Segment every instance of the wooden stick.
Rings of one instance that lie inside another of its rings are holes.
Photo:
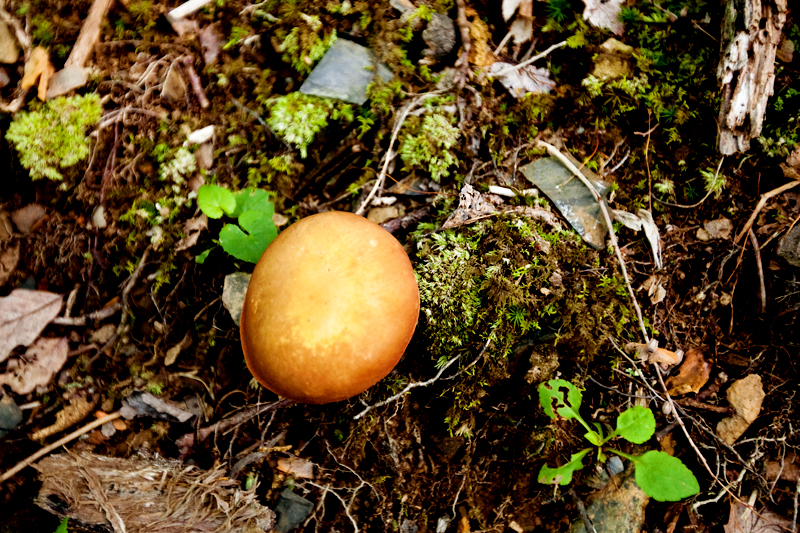
[[[733,242],[735,245],[747,235],[754,223],[759,213],[769,199],[780,194],[785,191],[797,186],[800,185],[800,181],[792,181],[761,195],[761,197],[756,207],[744,227],[736,236]]]
[[[113,1],[114,0],[94,0],[87,17],[84,21],[77,40],[71,52],[69,57],[65,63],[65,67],[70,66],[84,67],[88,58],[91,54],[95,45],[99,40],[102,22]]]
[[[21,462],[0,476],[0,483],[9,479],[25,468],[31,465],[40,458],[61,446],[66,444],[88,432],[106,423],[117,419],[121,417],[120,412],[116,411],[103,417],[93,421],[53,443],[44,447]]]

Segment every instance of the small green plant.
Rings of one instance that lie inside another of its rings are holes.
[[[616,454],[633,462],[635,469],[635,479],[640,488],[649,496],[658,501],[677,501],[699,493],[699,485],[693,473],[677,458],[660,451],[651,450],[639,456],[631,455],[615,449],[605,447],[606,443],[618,436],[634,444],[642,444],[651,438],[655,429],[655,421],[652,411],[648,408],[636,406],[621,413],[617,420],[616,429],[604,437],[602,425],[595,423],[591,426],[580,416],[579,411],[582,400],[581,391],[567,380],[555,379],[539,385],[538,389],[540,402],[545,412],[552,420],[560,416],[567,420],[576,419],[586,430],[585,437],[590,443],[598,448],[598,460],[605,461],[605,451]],[[543,465],[538,476],[539,483],[567,485],[571,482],[573,472],[584,467],[582,460],[592,449],[586,448],[572,455],[568,463],[558,468],[553,468]]]
[[[84,96],[60,97],[41,105],[37,105],[33,111],[18,113],[10,125],[6,137],[19,152],[22,165],[30,171],[31,180],[46,178],[57,181],[63,180],[63,176],[57,169],[71,166],[86,158],[89,153],[89,140],[85,134],[86,129],[96,123],[102,115],[102,109],[99,94],[88,94]]]
[[[68,527],[67,529],[68,521],[68,517],[65,517],[55,531],[55,533],[68,533]]]
[[[277,229],[272,219],[274,212],[274,205],[269,199],[269,193],[262,189],[245,188],[235,193],[216,185],[202,185],[198,191],[198,206],[209,218],[218,219],[225,215],[232,218],[237,218],[238,224],[227,224],[220,230],[219,242],[224,251],[236,258],[247,262],[256,263],[266,248],[277,235]],[[196,260],[203,263],[208,251],[200,255]]]

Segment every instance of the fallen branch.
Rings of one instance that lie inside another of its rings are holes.
[[[106,423],[120,418],[120,412],[116,411],[103,417],[93,421],[53,443],[46,446],[22,461],[6,472],[0,478],[0,483],[9,479],[28,466],[30,466],[36,461],[45,455],[58,448],[72,441],[94,429],[103,425]]]

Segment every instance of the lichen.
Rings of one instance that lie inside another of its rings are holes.
[[[103,114],[99,95],[93,93],[84,96],[60,97],[43,104],[34,104],[34,111],[18,113],[10,125],[6,137],[15,147],[20,154],[20,163],[30,171],[30,177],[34,180],[45,178],[57,181],[63,180],[63,176],[58,169],[72,166],[86,158],[89,153],[89,140],[85,134],[87,128],[95,124]]]

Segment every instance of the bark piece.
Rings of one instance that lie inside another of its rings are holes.
[[[765,394],[762,385],[760,376],[755,373],[733,383],[727,392],[727,399],[735,411],[734,416],[721,420],[717,426],[717,435],[730,445],[736,441],[758,417]]]
[[[722,27],[722,57],[719,64],[717,75],[720,82],[723,95],[719,119],[719,150],[724,155],[748,151],[750,140],[760,135],[769,97],[773,94],[775,77],[774,64],[787,14],[787,0],[727,0]]]
[[[70,530],[76,523],[79,527],[101,532],[119,531],[122,526],[129,533],[157,532],[162,533],[206,532],[211,533],[269,531],[274,527],[274,512],[258,503],[255,488],[248,491],[237,489],[238,481],[225,478],[225,469],[220,467],[207,471],[184,465],[180,461],[152,460],[143,458],[125,459],[83,453],[53,455],[44,459],[37,465],[42,483],[37,503],[41,507],[62,517],[68,515],[70,519]]]

